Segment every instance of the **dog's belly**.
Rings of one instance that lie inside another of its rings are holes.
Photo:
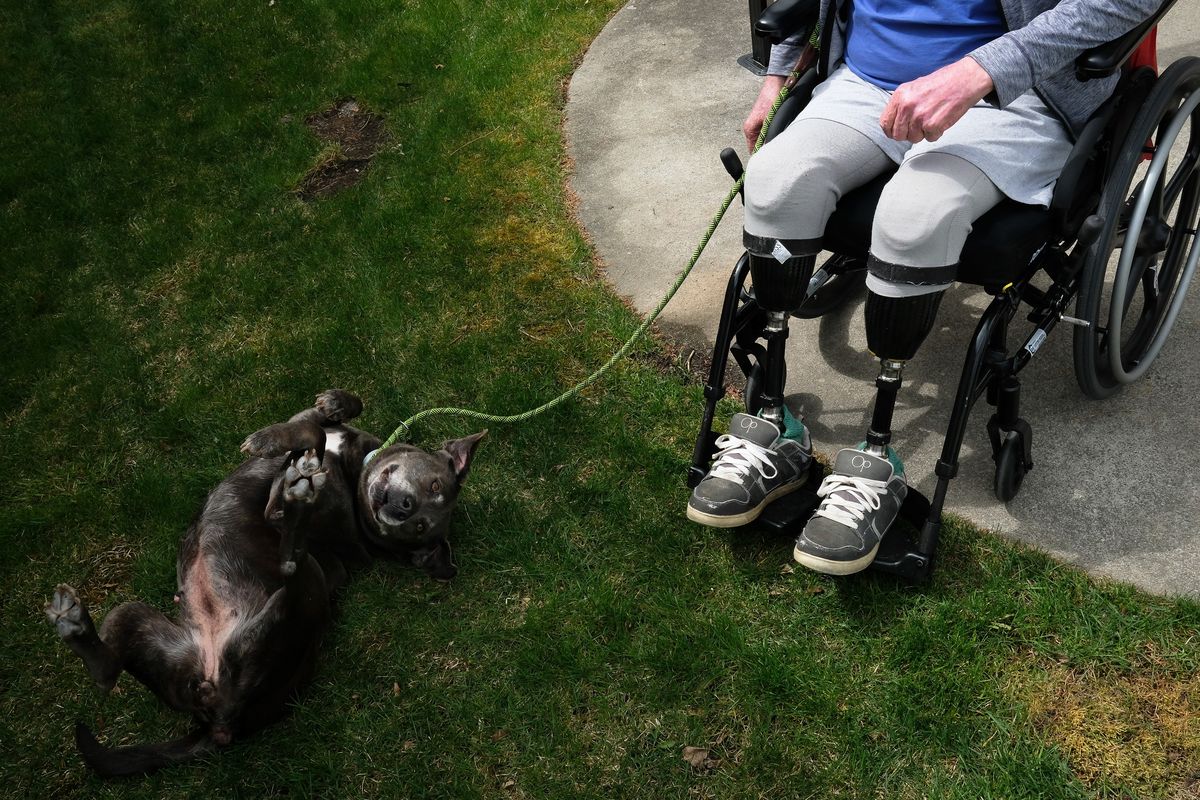
[[[326,429],[325,454],[340,454],[346,436],[345,432]]]
[[[216,684],[221,654],[241,619],[238,609],[227,601],[214,581],[214,575],[203,553],[197,556],[181,587],[183,602],[187,603],[187,611],[194,626],[193,635],[199,651],[203,678]]]

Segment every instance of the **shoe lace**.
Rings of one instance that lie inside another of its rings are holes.
[[[852,476],[832,474],[824,480],[818,491],[818,495],[825,498],[815,514],[853,528],[870,512],[880,508],[882,495],[886,493],[887,482]]]
[[[737,481],[749,476],[752,470],[760,471],[767,480],[777,477],[778,471],[770,459],[775,454],[772,450],[748,440],[726,434],[718,437],[715,444],[719,451],[710,472],[710,476]]]

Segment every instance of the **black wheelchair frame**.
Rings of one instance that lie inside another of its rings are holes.
[[[1020,373],[1060,321],[1075,325],[1074,366],[1081,390],[1092,399],[1105,398],[1142,375],[1158,353],[1173,324],[1200,256],[1196,241],[1200,183],[1200,58],[1182,58],[1156,76],[1152,68],[1122,69],[1129,57],[1175,2],[1167,0],[1152,18],[1117,40],[1085,52],[1074,63],[1081,81],[1123,72],[1112,98],[1093,115],[1076,140],[1047,210],[1006,201],[979,219],[964,247],[959,281],[980,285],[994,297],[979,320],[968,348],[941,454],[936,466],[937,484],[931,500],[911,486],[898,521],[885,536],[872,568],[918,583],[931,577],[949,483],[956,476],[971,409],[981,397],[996,409],[986,425],[996,467],[994,493],[1003,503],[1015,497],[1032,465],[1032,428],[1020,415]],[[728,281],[705,394],[706,404],[688,475],[692,487],[705,476],[715,451],[713,423],[718,402],[725,396],[725,371],[731,356],[746,378],[745,405],[752,414],[762,407],[768,372],[774,370],[775,386],[781,386],[785,332],[767,331],[766,316],[747,287],[748,256],[741,255]],[[818,271],[817,288],[792,316],[817,317],[842,304],[863,279],[874,207],[890,174],[844,196],[825,230],[824,246],[834,254]],[[771,503],[754,524],[782,533],[797,534],[820,501],[815,492],[823,476],[815,465],[806,487]],[[815,25],[819,0],[776,0],[760,18],[756,31],[776,41]],[[818,79],[815,68],[802,75],[775,116],[768,136],[778,134],[806,104]],[[872,430],[889,430],[897,384],[879,379]],[[1033,329],[1017,350],[1009,350],[1010,327],[1024,303]],[[1177,163],[1169,170],[1171,154],[1185,125],[1189,134]],[[731,149],[721,159],[736,180],[743,168]],[[1111,256],[1120,253],[1115,280],[1107,281]],[[1041,272],[1050,277],[1049,288],[1039,288],[1032,282]]]

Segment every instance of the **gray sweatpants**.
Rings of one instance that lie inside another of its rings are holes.
[[[981,170],[960,156],[930,151],[907,157],[885,188],[876,210],[870,245],[873,266],[866,283],[872,292],[887,297],[908,297],[944,290],[953,283],[949,279],[974,221],[1000,201],[1004,195]],[[745,188],[745,230],[754,236],[793,240],[819,239],[841,196],[894,166],[892,159],[869,137],[846,125],[826,119],[800,117],[749,160]]]
[[[915,144],[888,139],[878,123],[892,93],[864,81],[843,65],[815,89],[813,97],[795,122],[750,159],[746,183],[746,232],[767,239],[803,240],[819,238],[840,196],[897,164],[901,165],[885,189],[876,212],[870,250],[868,286],[877,294],[894,297],[914,296],[946,288],[952,280],[961,250],[975,220],[1006,196],[1022,203],[1049,205],[1055,182],[1072,147],[1067,130],[1036,93],[1030,90],[1002,108],[980,101],[936,141]]]

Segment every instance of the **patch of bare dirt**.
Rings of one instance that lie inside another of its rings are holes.
[[[710,351],[703,352],[656,331],[653,335],[660,347],[648,353],[642,352],[636,353],[630,358],[635,362],[649,365],[663,375],[687,386],[705,383],[708,378],[712,355]],[[730,385],[727,390],[736,388]]]
[[[300,199],[307,202],[332,195],[362,181],[373,159],[390,138],[383,117],[365,109],[353,98],[344,98],[323,111],[314,113],[305,118],[305,123],[316,136],[327,144],[336,145],[336,152],[313,167],[300,182],[295,191]]]

